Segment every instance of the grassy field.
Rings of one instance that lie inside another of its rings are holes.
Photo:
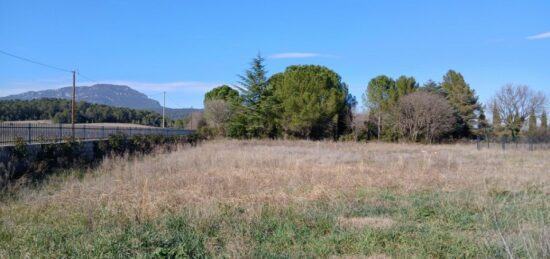
[[[196,148],[184,147],[173,153],[143,157],[138,159],[116,158],[106,160],[100,167],[93,170],[61,173],[40,186],[18,190],[15,196],[5,197],[0,204],[0,257],[216,257],[277,258],[300,257],[355,258],[495,258],[550,258],[550,151],[518,151],[476,150],[474,145],[444,145],[440,146],[287,141],[215,141],[206,143]]]

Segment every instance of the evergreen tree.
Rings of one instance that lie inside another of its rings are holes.
[[[251,67],[245,71],[245,75],[239,75],[240,80],[237,87],[241,92],[242,98],[243,96],[245,106],[255,108],[259,103],[268,85],[267,74],[264,63],[265,59],[259,54],[251,62]]]
[[[221,100],[226,101],[233,104],[240,104],[242,100],[240,96],[239,97],[239,92],[232,88],[226,85],[222,85],[218,87],[217,87],[206,93],[204,99],[204,103],[214,100]]]
[[[292,137],[312,139],[332,138],[336,139],[341,131],[338,127],[339,123],[339,117],[342,113],[342,109],[346,109],[346,99],[348,96],[348,90],[346,84],[341,81],[341,77],[333,71],[323,66],[309,65],[302,65],[300,66],[291,66],[286,69],[284,73],[275,75],[273,79],[273,87],[274,95],[280,102],[281,115],[280,117],[282,129],[286,136]]]
[[[229,123],[228,135],[241,138],[259,138],[271,136],[273,129],[273,120],[270,113],[272,109],[271,105],[275,105],[270,97],[271,93],[268,88],[269,84],[267,77],[267,72],[264,63],[265,59],[259,53],[251,63],[251,67],[245,71],[245,75],[239,75],[240,80],[237,87],[241,93],[243,104],[235,109],[235,113]]]
[[[541,115],[541,126],[540,126],[543,132],[545,132],[547,130],[548,126],[548,121],[547,114],[545,110],[544,109]]]
[[[444,95],[444,93],[442,89],[440,84],[437,83],[432,80],[428,80],[427,82],[423,84],[423,86],[418,89],[421,91],[426,91],[432,93],[443,95]]]
[[[476,119],[476,111],[479,110],[480,106],[478,102],[478,98],[475,94],[475,92],[465,81],[461,74],[453,70],[449,70],[445,76],[443,77],[442,88],[449,102],[455,110],[457,118],[457,123],[455,129],[455,135],[458,137],[470,137],[472,133],[473,125]]]
[[[395,82],[395,88],[393,101],[396,102],[401,97],[414,92],[418,89],[419,86],[414,77],[408,77],[403,75],[398,78]]]

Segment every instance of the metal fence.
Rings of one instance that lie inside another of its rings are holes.
[[[525,151],[544,150],[550,150],[550,140],[547,136],[541,137],[535,137],[519,136],[514,138],[507,136],[503,136],[499,137],[495,137],[486,139],[476,139],[476,148],[479,150],[487,149],[510,150],[521,150]]]
[[[16,144],[17,140],[21,140],[27,143],[52,143],[64,141],[73,137],[73,131],[70,124],[34,124],[12,123],[0,123],[0,145],[11,145]],[[106,139],[115,134],[124,134],[129,136],[138,135],[162,135],[166,136],[187,135],[194,132],[193,130],[178,129],[172,128],[131,127],[99,126],[75,125],[74,130],[74,138],[77,140],[95,140]]]

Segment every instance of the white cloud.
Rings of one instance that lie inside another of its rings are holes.
[[[550,38],[550,32],[546,32],[542,33],[534,35],[527,37],[528,40],[536,40]]]
[[[270,56],[269,57],[273,59],[287,59],[306,58],[318,57],[322,56],[324,56],[319,53],[301,52],[289,52],[285,53],[280,53],[274,54]]]

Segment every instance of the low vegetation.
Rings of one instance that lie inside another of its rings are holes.
[[[153,152],[170,151],[177,145],[189,144],[195,145],[199,140],[196,134],[192,134],[184,136],[140,135],[127,136],[122,134],[111,135],[107,140],[91,142],[81,142],[67,138],[64,142],[29,145],[21,138],[17,139],[15,146],[3,147],[3,152],[6,157],[0,164],[0,192],[10,193],[24,185],[33,184],[42,180],[46,177],[60,169],[83,168],[94,167],[106,157],[121,156],[131,157],[136,156],[142,156]]]
[[[211,141],[194,148],[182,147],[169,154],[146,156],[134,159],[117,157],[106,160],[96,169],[72,171],[49,178],[47,182],[37,188],[19,191],[15,197],[3,199],[0,205],[0,257],[279,257],[337,257],[371,256],[375,258],[448,257],[518,257],[545,258],[550,256],[550,173],[549,150],[541,150],[530,152],[485,150],[477,151],[472,145],[427,145],[375,144],[293,141]]]

